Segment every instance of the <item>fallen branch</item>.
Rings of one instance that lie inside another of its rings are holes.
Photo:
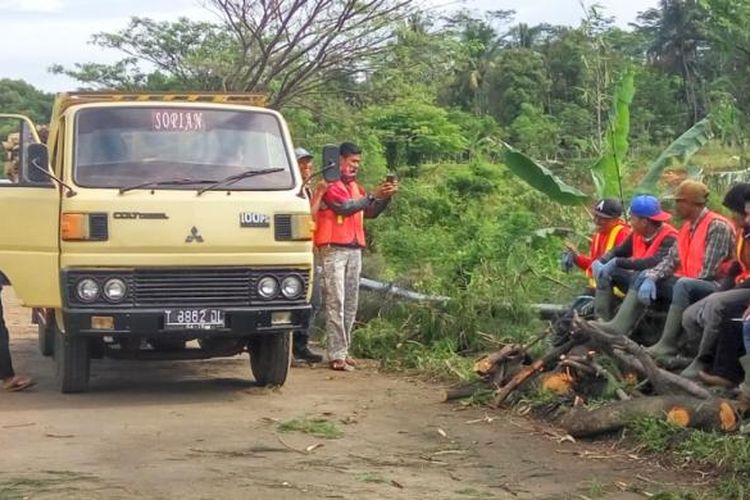
[[[594,346],[600,349],[649,380],[653,386],[656,393],[664,395],[675,394],[683,394],[702,399],[708,399],[712,397],[711,393],[696,383],[688,379],[659,368],[644,348],[627,337],[609,334],[604,332],[594,324],[575,316],[572,322],[574,330],[574,337],[579,336],[587,340]]]
[[[572,337],[564,344],[549,351],[541,358],[528,365],[522,366],[519,372],[507,383],[495,392],[495,396],[493,402],[493,407],[499,407],[513,391],[523,385],[529,380],[544,371],[548,370],[557,364],[561,355],[566,353],[575,346],[585,342],[586,339],[581,335],[577,335]]]
[[[674,425],[686,428],[694,428],[709,431],[719,430],[725,432],[732,432],[737,430],[740,421],[738,413],[728,400],[713,398],[708,400],[681,396],[638,397],[627,401],[615,402],[606,406],[592,410],[580,408],[572,409],[559,418],[557,424],[574,437],[587,437],[618,430],[624,427],[633,420],[646,417],[662,418]]]

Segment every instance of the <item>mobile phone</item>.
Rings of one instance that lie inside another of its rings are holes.
[[[395,182],[397,179],[397,177],[395,173],[388,173],[386,177],[386,182],[391,183]]]

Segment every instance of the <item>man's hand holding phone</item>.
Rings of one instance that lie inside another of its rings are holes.
[[[396,175],[390,172],[386,177],[385,182],[381,184],[376,188],[375,193],[375,197],[379,199],[390,199],[398,190],[398,179]]]

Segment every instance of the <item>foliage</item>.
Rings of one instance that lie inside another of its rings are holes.
[[[36,124],[43,124],[48,122],[51,111],[53,100],[53,96],[37,89],[31,85],[21,80],[0,79],[0,112],[5,113],[23,114],[29,116]]]
[[[504,161],[510,170],[524,180],[531,186],[545,194],[555,201],[565,204],[578,204],[588,199],[588,196],[576,189],[566,184],[545,167],[514,148],[510,146],[506,146]]]
[[[665,168],[675,162],[684,164],[708,142],[711,137],[711,123],[709,119],[705,118],[697,123],[667,147],[653,163],[649,167],[645,177],[638,186],[639,191],[652,193],[656,192],[656,185]]]
[[[630,107],[635,91],[633,68],[628,68],[623,75],[615,93],[613,106],[610,116],[606,134],[606,147],[604,155],[593,165],[591,170],[598,198],[609,197],[622,198],[622,181],[625,163],[629,147],[630,113]]]
[[[405,165],[418,166],[427,159],[435,160],[443,156],[460,152],[466,147],[467,142],[457,125],[450,121],[448,112],[444,109],[424,102],[403,99],[391,105],[374,107],[366,112],[367,124],[375,131],[384,147],[388,166],[394,168]]]

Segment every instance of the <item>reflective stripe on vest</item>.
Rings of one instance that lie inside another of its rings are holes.
[[[642,235],[633,233],[632,240],[632,259],[642,259],[655,256],[658,250],[665,239],[670,236],[678,236],[678,231],[674,227],[667,223],[663,223],[652,241],[648,244]]]
[[[315,246],[320,246],[332,244],[341,245],[356,245],[364,248],[366,246],[364,228],[364,215],[363,210],[348,216],[340,216],[322,204],[315,217],[316,225],[314,239]],[[349,192],[350,200],[358,200],[365,196],[364,190],[355,182],[345,184],[341,181],[337,181]]]
[[[604,248],[599,248],[600,244],[601,233],[597,233],[594,237],[592,245],[592,254],[591,256],[592,260],[596,260],[610,250],[615,247],[619,235],[622,230],[628,228],[624,223],[620,223],[613,227],[608,236]],[[593,278],[591,267],[586,270],[586,274],[589,278],[589,287],[594,288],[596,287],[596,282]]]
[[[696,278],[701,274],[705,253],[706,241],[709,227],[712,222],[717,219],[723,221],[732,229],[733,226],[726,218],[712,211],[708,211],[691,235],[691,224],[688,222],[683,223],[678,235],[678,246],[679,266],[675,275],[681,277]]]
[[[736,257],[741,269],[740,274],[736,277],[735,281],[736,285],[741,283],[750,277],[750,270],[748,264],[744,259],[745,245],[744,230],[740,229],[737,234]]]

